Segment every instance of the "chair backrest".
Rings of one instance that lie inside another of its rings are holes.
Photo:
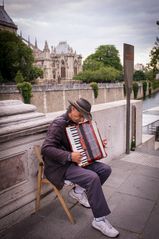
[[[34,147],[34,151],[36,156],[37,161],[38,159],[39,165],[39,171],[41,174],[41,178],[44,178],[44,164],[41,153],[41,147],[39,145],[35,145]]]
[[[41,154],[41,149],[39,145],[35,145],[34,148],[34,152],[35,150],[36,157],[40,164],[43,164],[40,166],[43,166],[44,165]]]

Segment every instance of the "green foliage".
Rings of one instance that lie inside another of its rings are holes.
[[[15,80],[16,84],[24,82],[24,79],[22,74],[19,70],[16,74]]]
[[[21,93],[23,97],[24,103],[29,104],[30,104],[30,100],[32,96],[32,87],[31,83],[27,82],[21,82],[23,83],[18,83],[17,86],[18,89]]]
[[[94,97],[97,98],[98,96],[98,92],[99,88],[98,90],[98,84],[95,82],[91,82],[90,85],[92,88],[94,93]]]
[[[94,82],[101,83],[107,83],[114,82],[121,77],[121,72],[112,67],[108,66],[110,67],[103,67],[95,71],[87,70],[84,71],[79,73],[78,75],[74,76],[73,80],[79,80],[86,83]]]
[[[151,69],[146,69],[145,72],[145,76],[147,81],[153,81],[154,79],[153,70]]]
[[[0,71],[0,84],[4,82],[4,80]]]
[[[110,66],[116,69],[117,70],[121,71],[122,70],[122,66],[120,62],[119,52],[115,47],[114,45],[102,45],[98,47],[94,54],[89,55],[85,60],[83,64],[83,70],[97,70],[101,68],[101,67],[105,67]]]
[[[152,92],[152,84],[153,83],[149,82],[149,88],[148,86],[149,92],[149,96],[151,96]]]
[[[152,87],[154,90],[158,88],[159,88],[159,80],[154,80],[152,83]]]
[[[147,86],[147,82],[145,80],[142,85],[143,87],[143,98],[145,99],[146,98]]]
[[[24,43],[23,42],[20,37],[13,33],[6,31],[0,31],[0,71],[4,80],[4,82],[15,82],[15,77],[18,71],[19,71],[23,74],[24,79],[28,81],[30,76],[30,73],[34,59],[33,57],[32,50]]]
[[[33,81],[39,77],[41,77],[39,78],[43,77],[43,70],[41,68],[34,66],[31,68],[30,75],[30,81]]]
[[[133,82],[133,87],[134,99],[138,99],[137,98],[139,87],[137,82]]]
[[[156,75],[159,71],[158,67],[159,61],[159,40],[158,42],[152,49],[150,53],[150,64],[153,70],[153,73],[154,79]]]
[[[133,80],[136,81],[145,81],[146,79],[145,73],[143,71],[139,70],[140,71],[135,71],[133,75]]]
[[[91,56],[88,56],[85,60],[83,64],[83,69],[84,71],[89,70],[93,71],[98,70],[102,67],[104,66],[103,62],[100,62],[95,59],[93,59],[93,55],[89,55]]]
[[[83,64],[83,72],[74,77],[74,79],[81,80],[81,81],[89,83],[93,81],[94,82],[112,82],[124,80],[122,78],[122,66],[120,62],[119,53],[115,46],[111,45],[102,45],[97,48],[97,49],[94,54],[89,55],[85,60]]]
[[[155,44],[150,53],[150,65],[152,68],[154,79],[156,76],[156,75],[159,71],[159,39],[157,36],[156,39]],[[157,20],[156,24],[159,25],[159,23]]]

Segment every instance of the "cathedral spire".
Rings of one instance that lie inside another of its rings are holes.
[[[28,34],[28,46],[30,46],[30,36]]]
[[[35,48],[38,48],[37,42],[37,38],[35,38]]]
[[[45,41],[44,50],[45,51],[50,51],[48,45],[47,41]]]

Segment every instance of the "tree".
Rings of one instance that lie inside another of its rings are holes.
[[[153,71],[154,78],[155,78],[157,73],[158,73],[159,69],[159,37],[156,37],[156,40],[155,45],[152,49],[150,53],[150,66],[152,67]],[[159,21],[155,22],[158,24],[156,25],[159,25]]]
[[[20,71],[25,81],[29,81],[33,79],[34,78],[32,73],[34,70],[33,64],[34,60],[33,54],[31,49],[22,41],[20,37],[13,33],[6,31],[0,31],[0,70],[2,78],[4,83],[7,82],[15,82],[15,78],[18,71]]]
[[[41,68],[34,66],[31,68],[30,75],[30,80],[33,81],[39,77],[41,77],[39,78],[43,77],[43,70]]]
[[[103,67],[97,70],[93,71],[89,70],[85,70],[85,71],[79,73],[78,75],[74,76],[74,80],[79,80],[88,83],[93,82],[102,83],[106,83],[115,82],[115,81],[120,79],[121,77],[121,72],[112,67],[108,66],[110,67]]]
[[[89,70],[94,71],[100,69],[101,67],[105,67],[104,66],[103,62],[100,62],[95,59],[94,60],[94,55],[93,54],[89,56],[88,56],[85,60],[83,64],[83,70],[86,71],[84,70]]]
[[[135,71],[133,75],[133,80],[136,81],[145,81],[146,79],[145,73],[143,71],[139,70],[137,71]]]
[[[89,55],[85,60],[83,64],[83,72],[81,72],[73,78],[76,80],[80,80],[87,83],[94,82],[98,83],[101,82],[110,82],[121,81],[122,79],[122,66],[120,62],[119,53],[115,46],[111,45],[102,45],[97,48],[97,49],[94,54]]]
[[[24,82],[24,79],[22,73],[18,70],[17,74],[16,75],[15,80],[16,84],[18,84]]]
[[[101,63],[101,67],[106,66],[110,66],[116,69],[117,70],[121,71],[122,70],[122,66],[120,62],[119,52],[114,45],[102,45],[98,47],[94,54],[92,54],[86,58],[85,62],[84,60],[83,68],[86,70],[90,69],[90,64],[91,66],[93,65],[89,63],[91,62],[92,63],[95,65],[95,71],[98,67],[99,70],[98,65],[99,67]]]

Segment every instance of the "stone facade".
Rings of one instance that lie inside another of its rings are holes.
[[[67,43],[68,42],[61,42],[55,47],[52,46],[50,52],[47,41],[45,41],[45,43],[43,51],[40,50],[37,46],[37,42],[35,42],[35,47],[33,48],[33,52],[35,60],[35,65],[41,68],[44,72],[43,79],[39,79],[36,83],[63,83],[68,81],[72,81],[73,76],[79,73],[82,69],[82,56],[77,54],[76,53]]]

